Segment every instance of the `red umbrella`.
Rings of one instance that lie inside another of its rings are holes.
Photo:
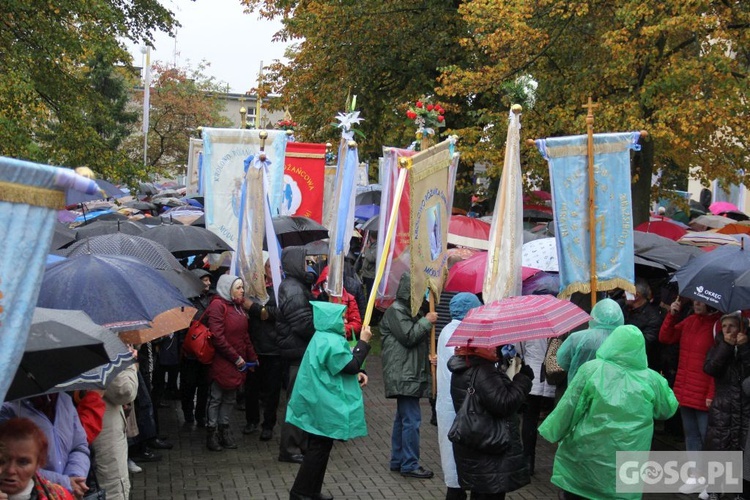
[[[478,253],[462,261],[456,263],[450,268],[444,289],[450,292],[469,292],[477,294],[482,292],[487,262],[487,252],[478,252]],[[540,272],[540,270],[527,267],[522,267],[522,281]]]
[[[490,234],[491,225],[488,223],[475,218],[459,215],[453,215],[450,219],[447,239],[448,243],[459,246],[484,250],[488,250],[488,242]]]
[[[688,232],[679,226],[670,222],[663,220],[659,220],[657,221],[652,221],[644,222],[635,228],[635,230],[659,235],[670,239],[676,241],[678,240]]]
[[[559,299],[550,295],[528,295],[511,297],[470,310],[448,341],[446,346],[466,346],[488,348],[541,338],[556,337],[590,320],[590,316],[579,307],[568,301]]]

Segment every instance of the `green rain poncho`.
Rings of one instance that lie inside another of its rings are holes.
[[[644,336],[637,327],[628,325],[616,328],[599,348],[595,359],[581,366],[557,406],[539,428],[539,433],[550,442],[559,442],[551,482],[563,489],[589,499],[640,499],[642,494],[616,494],[616,451],[649,451],[651,446],[654,419],[667,419],[675,413],[678,403],[666,380],[660,375],[647,367]]]
[[[335,439],[344,440],[367,435],[362,392],[356,376],[340,372],[352,359],[352,354],[344,333],[343,305],[317,301],[312,303],[314,324],[316,331],[306,350],[299,369],[292,395],[287,408],[286,421],[310,433]]]
[[[562,344],[557,353],[557,363],[568,372],[568,383],[573,379],[577,371],[582,364],[595,358],[597,350],[614,329],[624,324],[624,318],[621,308],[618,303],[611,299],[605,299],[600,301],[593,307],[588,329],[583,330],[572,333]]]

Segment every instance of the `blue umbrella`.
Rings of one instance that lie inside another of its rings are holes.
[[[677,282],[680,296],[696,300],[707,304],[723,312],[728,312],[750,308],[750,251],[744,248],[744,238],[741,246],[726,245],[692,259],[683,267],[676,272],[673,281]]]
[[[66,192],[66,206],[78,204],[91,201],[109,198],[120,198],[126,196],[125,193],[111,183],[101,179],[95,180],[101,191],[93,194],[88,194],[72,189],[68,189]]]
[[[45,270],[37,305],[42,308],[83,310],[98,324],[116,331],[133,330],[150,324],[152,320],[162,313],[175,309],[191,307],[191,303],[157,271],[131,257],[108,255],[82,254],[52,265]]]
[[[367,221],[373,218],[374,216],[379,215],[380,209],[379,205],[371,204],[369,205],[361,205],[355,207],[355,218],[361,221]]]

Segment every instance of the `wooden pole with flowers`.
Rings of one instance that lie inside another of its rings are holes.
[[[416,101],[414,105],[410,105],[406,113],[407,117],[415,123],[417,127],[415,135],[417,140],[416,147],[417,151],[424,151],[437,142],[437,129],[445,126],[444,117],[445,111],[440,104],[430,102],[429,98],[423,98]]]
[[[415,135],[417,141],[414,148],[419,151],[425,151],[437,142],[437,129],[445,126],[444,115],[445,111],[439,103],[432,103],[429,98],[423,97],[410,106],[406,113],[407,117],[415,123],[417,127]],[[435,326],[433,323],[430,335],[430,355],[431,359],[436,359],[437,354],[436,349],[436,331]],[[431,363],[432,387],[432,398],[436,397],[436,365]],[[429,311],[434,314],[437,298],[432,290],[429,295]]]

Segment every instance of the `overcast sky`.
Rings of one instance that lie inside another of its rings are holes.
[[[238,0],[161,0],[162,4],[173,12],[182,26],[177,33],[176,39],[159,32],[155,37],[155,49],[151,53],[151,61],[174,62],[181,67],[190,66],[194,70],[203,59],[211,64],[203,73],[229,85],[231,92],[239,93],[255,88],[261,63],[268,65],[275,59],[283,59],[286,44],[271,42],[273,34],[281,28],[281,23],[277,21],[258,20],[257,13],[245,14]],[[137,66],[143,66],[143,56],[139,45],[127,44]]]

